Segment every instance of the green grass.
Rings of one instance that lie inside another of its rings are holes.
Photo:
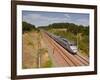
[[[44,68],[51,67],[52,67],[52,61],[49,59],[43,66]]]
[[[78,47],[83,53],[88,54],[89,54],[89,37],[85,35],[84,36],[83,35],[81,39],[82,40],[78,39]]]

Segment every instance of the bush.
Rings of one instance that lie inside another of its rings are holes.
[[[35,29],[35,25],[30,24],[26,22],[22,22],[22,29],[23,33],[27,31],[31,31],[31,30]]]

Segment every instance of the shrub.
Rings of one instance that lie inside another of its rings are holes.
[[[35,25],[30,24],[26,22],[22,22],[22,29],[23,33],[27,31],[31,31],[31,30],[35,29]]]

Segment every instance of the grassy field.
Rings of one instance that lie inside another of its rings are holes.
[[[22,56],[23,54],[22,63],[22,67],[23,69],[36,68],[37,68],[52,67],[52,63],[48,55],[48,51],[44,46],[44,42],[43,42],[41,33],[37,31],[33,30],[33,31],[24,32],[22,37],[23,39],[23,52]]]

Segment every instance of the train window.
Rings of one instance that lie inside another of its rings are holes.
[[[67,40],[63,38],[63,41],[68,42]]]
[[[68,41],[64,40],[62,40],[66,42]]]

